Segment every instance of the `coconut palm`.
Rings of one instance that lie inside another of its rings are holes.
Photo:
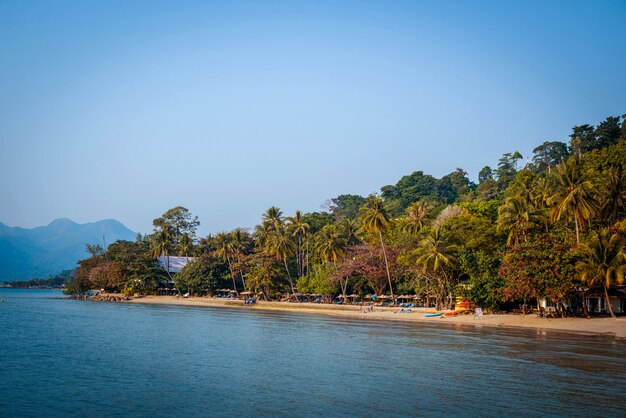
[[[602,219],[610,224],[619,218],[620,214],[624,214],[626,211],[626,189],[624,185],[625,180],[621,168],[612,167],[604,173],[604,180],[600,198],[602,203],[601,206]]]
[[[277,207],[273,206],[268,208],[266,212],[262,215],[263,218],[263,222],[267,222],[272,225],[276,229],[283,224],[283,220],[282,211]]]
[[[170,233],[169,228],[162,228],[156,232],[151,241],[151,248],[153,257],[157,258],[161,256],[169,256],[169,252],[172,246],[171,237]]]
[[[553,172],[556,189],[554,194],[550,197],[550,203],[554,205],[550,217],[553,222],[559,220],[565,215],[570,215],[574,218],[576,237],[577,243],[580,242],[580,236],[579,229],[587,223],[598,211],[598,206],[596,200],[596,193],[592,183],[588,174],[583,172],[580,161],[577,157],[573,156],[566,161],[558,165]]]
[[[532,204],[538,209],[544,209],[548,207],[549,203],[552,193],[552,186],[550,181],[550,177],[540,177],[534,182],[532,190],[531,195]]]
[[[187,257],[193,246],[193,242],[191,238],[188,233],[183,233],[178,244],[179,254],[184,256]]]
[[[320,232],[319,239],[317,243],[316,248],[321,258],[325,261],[332,261],[335,265],[340,258],[344,256],[347,244],[347,239],[340,233],[342,232],[337,225],[331,224],[323,227]]]
[[[320,255],[320,258],[326,262],[332,262],[336,273],[338,274],[337,261],[344,257],[348,243],[347,238],[342,233],[342,229],[335,224],[331,224],[323,227],[319,235],[316,247],[316,249]],[[342,278],[339,278],[340,283],[343,296],[346,297],[347,279],[345,285]]]
[[[383,233],[387,231],[390,227],[390,221],[385,209],[383,200],[379,197],[373,194],[362,208],[361,219],[362,228],[367,232],[373,234],[378,235],[383,253],[390,291],[392,300],[395,300],[391,279],[388,261],[383,239]]]
[[[265,249],[266,253],[279,259],[282,259],[290,284],[293,296],[295,294],[295,290],[287,262],[287,258],[294,254],[296,246],[292,239],[286,231],[284,226],[280,225],[277,229],[269,233],[266,242]]]
[[[246,249],[246,238],[248,234],[243,231],[239,227],[230,232],[230,248],[232,252],[233,256],[237,261],[239,263]],[[246,289],[244,275],[241,269],[239,271],[242,282],[242,286]]]
[[[342,233],[346,240],[348,245],[354,245],[360,242],[359,233],[360,228],[359,223],[357,219],[353,219],[343,218],[340,222],[339,226],[340,226]]]
[[[238,296],[239,294],[236,285],[235,276],[233,272],[231,260],[232,250],[232,242],[230,234],[223,232],[219,232],[215,237],[216,252],[218,256],[222,257],[223,260],[227,262],[233,284],[233,289]]]
[[[422,229],[425,220],[431,207],[424,202],[420,201],[412,203],[407,207],[405,216],[402,220],[402,227],[404,231],[409,233],[414,234],[418,232]]]
[[[290,220],[292,231],[292,235],[296,240],[297,247],[296,252],[296,258],[298,271],[298,275],[301,276],[303,275],[304,267],[304,261],[302,247],[302,243],[303,239],[307,234],[310,228],[310,225],[304,221],[301,210],[296,210],[295,216],[288,219]]]
[[[442,298],[445,290],[445,285],[448,277],[445,268],[452,266],[457,262],[453,254],[457,249],[457,246],[449,243],[441,228],[432,228],[424,239],[420,241],[415,251],[416,258],[416,265],[421,269],[423,273],[428,273],[438,279],[439,283],[440,299]]]
[[[256,226],[254,233],[255,245],[259,250],[263,250],[265,248],[269,235],[274,229],[273,225],[269,222],[262,222],[261,224]]]
[[[511,245],[512,243],[519,244],[521,238],[526,239],[526,233],[536,225],[540,224],[542,218],[542,214],[529,204],[517,196],[513,196],[506,199],[504,203],[498,210],[498,230],[510,231],[507,240],[507,245]]]
[[[416,251],[417,258],[416,263],[424,272],[430,271],[434,273],[440,272],[444,267],[453,265],[456,261],[453,253],[458,247],[454,244],[450,244],[443,233],[441,228],[433,228],[425,238],[419,242]]]
[[[582,243],[580,247],[583,258],[577,264],[577,268],[581,275],[581,279],[590,286],[602,284],[606,300],[607,307],[612,317],[616,318],[610,303],[608,292],[608,288],[614,285],[621,284],[624,282],[626,268],[626,252],[624,248],[624,240],[617,234],[611,234],[608,227],[595,233],[588,241]]]

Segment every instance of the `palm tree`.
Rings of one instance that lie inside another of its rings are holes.
[[[266,245],[269,235],[274,229],[273,225],[269,222],[262,222],[261,224],[256,226],[254,231],[255,245],[258,249],[262,250]]]
[[[541,212],[537,211],[529,204],[524,202],[524,200],[516,196],[506,198],[504,203],[498,210],[498,230],[508,230],[509,234],[507,240],[507,245],[511,245],[512,243],[519,244],[521,236],[526,240],[526,232],[531,229],[536,225],[540,223],[542,216]]]
[[[612,167],[604,173],[604,178],[605,180],[602,188],[601,197],[602,202],[601,207],[602,219],[610,224],[619,218],[621,213],[622,214],[626,212],[626,189],[623,184],[625,180],[621,168]]]
[[[183,256],[187,257],[193,246],[193,242],[188,233],[184,233],[181,237],[181,238],[178,244],[179,252]]]
[[[424,273],[431,272],[435,277],[447,279],[445,268],[451,266],[457,262],[452,253],[457,250],[457,245],[450,244],[443,233],[441,228],[433,228],[425,238],[419,242],[415,253],[417,256],[416,265],[420,267]],[[440,300],[443,294],[445,283],[440,279]]]
[[[172,246],[170,233],[169,228],[164,227],[156,232],[151,242],[152,252],[153,257],[157,258],[161,256],[165,256],[169,257],[169,252]],[[169,268],[169,259],[166,266]]]
[[[263,219],[263,222],[268,222],[276,229],[281,226],[283,221],[282,212],[278,207],[273,206],[268,208],[266,212],[262,215]]]
[[[395,298],[392,285],[388,261],[383,239],[383,233],[389,229],[390,225],[390,220],[384,208],[384,203],[382,199],[376,195],[372,195],[368,200],[367,204],[363,207],[361,215],[362,222],[362,228],[366,231],[373,234],[377,234],[379,238],[384,257],[385,265],[392,299],[395,303]]]
[[[287,258],[294,254],[296,245],[291,239],[291,237],[286,232],[284,226],[280,225],[276,230],[270,232],[267,238],[265,250],[267,254],[274,256],[278,259],[282,259],[289,280],[292,293],[295,297],[295,289],[288,265]]]
[[[215,235],[215,242],[217,249],[216,251],[218,255],[223,258],[223,260],[227,262],[231,276],[233,284],[233,289],[238,297],[239,295],[236,285],[235,276],[232,269],[231,257],[232,251],[231,236],[225,232],[221,232]]]
[[[348,245],[352,245],[356,244],[360,242],[359,234],[360,228],[359,223],[357,219],[353,219],[343,218],[340,222],[340,228],[342,229],[342,233],[346,240]]]
[[[327,261],[331,261],[336,265],[337,261],[344,255],[347,244],[346,237],[342,236],[341,231],[336,224],[331,224],[323,227],[320,233],[320,238],[317,243],[316,248],[323,260]]]
[[[230,232],[230,246],[233,255],[236,259],[239,265],[241,257],[244,253],[246,248],[244,233],[239,227]],[[245,282],[243,272],[240,267],[240,270],[239,270],[243,288],[246,289]]]
[[[348,242],[346,237],[342,235],[341,229],[335,224],[331,224],[323,227],[320,233],[319,239],[317,243],[316,248],[322,259],[326,262],[332,262],[336,273],[338,274],[337,261],[344,256]],[[347,279],[345,285],[341,277],[340,279],[340,285],[345,300],[346,295]]]
[[[304,267],[304,262],[302,248],[302,241],[303,237],[307,234],[310,228],[309,224],[305,222],[302,216],[302,212],[300,210],[296,210],[295,216],[289,219],[291,223],[292,229],[292,235],[296,238],[297,248],[296,252],[296,256],[298,271],[298,275],[301,276],[303,275]]]
[[[406,210],[406,215],[402,220],[403,230],[409,233],[414,234],[418,232],[422,229],[424,222],[431,208],[427,204],[423,202],[419,201],[420,202],[414,202],[409,205]]]
[[[209,234],[204,238],[199,239],[198,245],[196,247],[196,252],[197,252],[205,254],[209,253],[215,250],[215,246],[214,237],[211,235],[213,234]]]
[[[608,288],[614,285],[620,284],[624,282],[626,267],[626,252],[624,248],[624,240],[617,234],[611,234],[607,227],[594,234],[594,236],[580,246],[583,258],[576,266],[581,275],[582,280],[590,286],[601,283],[603,287],[606,300],[607,307],[612,317],[616,318],[611,305],[608,293]]]
[[[566,161],[558,165],[554,171],[556,190],[550,199],[550,203],[554,205],[550,217],[552,221],[560,220],[562,216],[571,213],[574,219],[577,243],[580,242],[580,238],[579,229],[587,223],[598,211],[598,206],[596,202],[596,193],[588,174],[583,172],[580,161],[577,157],[573,156]]]
[[[536,180],[533,185],[531,195],[532,204],[538,209],[544,209],[549,206],[549,201],[551,196],[552,186],[550,181],[550,177],[541,177]]]

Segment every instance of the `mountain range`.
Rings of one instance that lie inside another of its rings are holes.
[[[0,282],[11,280],[24,280],[34,278],[45,278],[58,273],[62,271],[75,268],[78,261],[87,257],[86,244],[96,244],[103,245],[103,238],[107,245],[118,240],[134,240],[136,234],[118,221],[111,219],[103,220],[93,223],[79,224],[67,219],[56,219],[48,225],[29,229],[18,227],[10,227],[0,222]]]

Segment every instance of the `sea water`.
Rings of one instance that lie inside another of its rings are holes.
[[[543,331],[356,320],[306,314],[225,308],[200,308],[77,301],[65,299],[59,291],[0,289],[0,359],[0,417],[112,416],[127,417],[176,416],[478,416],[623,416],[626,409],[626,342],[609,337],[566,334]]]

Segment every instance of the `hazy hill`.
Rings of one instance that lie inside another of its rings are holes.
[[[78,260],[86,258],[87,254],[85,247],[86,243],[102,245],[104,235],[107,245],[117,240],[135,240],[135,234],[121,223],[112,219],[104,220],[92,223],[78,224],[68,219],[58,219],[45,226],[28,229],[17,227],[8,227],[0,222],[0,282],[6,280],[15,280],[44,277],[75,267]]]

